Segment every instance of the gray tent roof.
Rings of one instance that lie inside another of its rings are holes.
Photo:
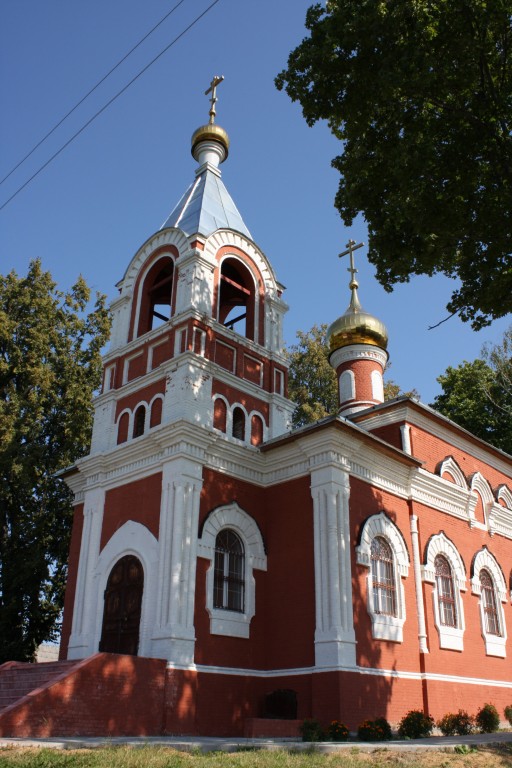
[[[182,197],[161,228],[162,229],[173,227],[181,229],[186,235],[198,234],[209,236],[218,229],[229,229],[236,230],[252,240],[252,237],[224,184],[217,169],[212,170],[211,166],[203,166],[198,172],[197,178]]]

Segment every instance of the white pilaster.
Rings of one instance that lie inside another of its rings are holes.
[[[167,382],[163,408],[162,419],[163,424],[177,421],[181,419],[197,424],[211,427],[213,420],[212,385],[212,379],[206,368],[206,362],[203,358],[198,363],[198,357],[190,352],[180,356],[178,363],[172,361],[166,370]]]
[[[416,599],[418,622],[418,629],[419,649],[421,654],[428,654],[427,636],[423,598],[421,572],[419,543],[418,528],[418,518],[415,514],[410,516],[410,525],[412,544]]]
[[[158,601],[157,627],[152,642],[153,655],[181,664],[191,664],[194,659],[195,629],[193,621],[197,550],[197,532],[199,512],[199,501],[202,484],[202,472],[200,464],[181,457],[168,463],[163,468],[161,512],[160,510]]]
[[[311,473],[311,490],[314,506],[315,595],[316,603],[315,660],[316,667],[356,667],[351,574],[349,516],[349,477],[347,472],[332,466],[316,470]]]
[[[94,570],[98,559],[104,509],[105,491],[101,488],[95,488],[85,492],[84,505],[84,519],[75,595],[72,629],[68,647],[68,658],[73,659],[84,658],[98,650],[93,647],[95,630],[96,596],[91,588]]]

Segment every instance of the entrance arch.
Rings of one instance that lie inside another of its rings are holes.
[[[102,630],[99,651],[103,652],[136,655],[138,651],[142,600],[144,581],[144,573],[142,565],[139,559],[133,555],[126,555],[115,564],[109,575],[104,597],[104,608]]]

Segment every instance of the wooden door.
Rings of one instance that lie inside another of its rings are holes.
[[[104,608],[102,632],[99,650],[104,652],[137,655],[139,642],[140,620],[144,577],[142,565],[134,555],[127,555],[120,559],[114,566],[109,576],[104,596]]]

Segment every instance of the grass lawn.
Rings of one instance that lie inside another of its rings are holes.
[[[119,747],[85,750],[57,750],[41,748],[10,748],[0,749],[0,768],[213,768],[512,768],[512,748],[509,744],[498,748],[485,748],[458,753],[441,751],[417,752],[402,752],[379,746],[370,752],[360,751],[357,746],[334,754],[322,755],[314,751],[295,753],[287,751],[242,751],[235,753],[214,752],[205,754],[188,754],[165,747],[153,747],[133,748]]]

